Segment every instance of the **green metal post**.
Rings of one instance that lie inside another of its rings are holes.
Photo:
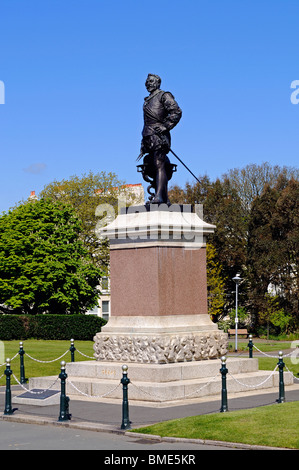
[[[123,364],[122,368],[123,374],[121,381],[121,382],[123,386],[123,392],[122,413],[122,420],[121,429],[131,429],[129,417],[129,413],[128,392],[128,385],[130,382],[130,380],[127,375],[128,370],[128,366]]]
[[[252,335],[249,335],[249,341],[248,345],[249,349],[249,358],[253,358],[253,346]]]
[[[61,380],[61,386],[60,407],[60,412],[58,420],[60,421],[64,421],[71,420],[71,414],[69,414],[69,397],[66,396],[66,383],[67,375],[65,369],[66,364],[64,360],[61,363],[61,374],[60,372],[59,377]]]
[[[279,360],[277,364],[278,364],[279,372],[279,397],[277,401],[278,403],[282,403],[285,402],[285,393],[284,386],[283,369],[285,365],[285,364],[283,361],[283,355],[282,351],[279,351]]]
[[[222,364],[220,371],[222,376],[222,381],[221,400],[221,405],[220,412],[227,412],[228,410],[227,395],[226,376],[228,372],[228,370],[226,367],[226,357],[224,356],[221,358]]]
[[[6,376],[6,383],[5,400],[5,404],[4,415],[10,415],[14,413],[14,411],[18,408],[13,409],[12,407],[11,398],[11,379],[12,371],[10,368],[10,360],[8,357],[6,360],[6,371],[5,369],[4,373]]]
[[[76,349],[74,345],[74,339],[69,340],[71,341],[70,351],[71,353],[71,362],[75,362],[75,354],[74,354]]]
[[[27,383],[28,381],[27,377],[26,379],[25,377],[25,373],[24,358],[25,352],[23,348],[23,342],[21,342],[19,343],[20,347],[19,353],[20,357],[20,383],[23,384]]]

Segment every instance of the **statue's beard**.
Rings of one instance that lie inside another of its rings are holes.
[[[157,88],[158,90],[158,86],[154,85],[146,85],[147,91],[150,93],[154,92]]]

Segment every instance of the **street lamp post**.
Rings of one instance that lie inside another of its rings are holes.
[[[242,279],[238,273],[233,279],[233,280],[236,284],[236,308],[235,313],[236,311],[235,318],[235,352],[237,352],[238,348],[238,287]]]

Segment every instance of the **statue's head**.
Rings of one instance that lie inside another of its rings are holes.
[[[152,74],[148,74],[145,84],[146,87],[149,93],[150,93],[160,88],[161,83],[161,79],[158,75]]]

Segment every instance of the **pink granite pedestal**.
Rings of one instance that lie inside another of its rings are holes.
[[[227,350],[227,337],[209,318],[207,307],[206,252],[206,235],[213,232],[215,227],[206,223],[195,213],[184,211],[184,206],[178,206],[176,210],[157,206],[150,210],[144,210],[142,205],[141,211],[120,214],[103,232],[110,240],[111,315],[107,324],[94,338],[94,354],[97,360],[150,363],[172,363],[215,358],[224,355]]]

